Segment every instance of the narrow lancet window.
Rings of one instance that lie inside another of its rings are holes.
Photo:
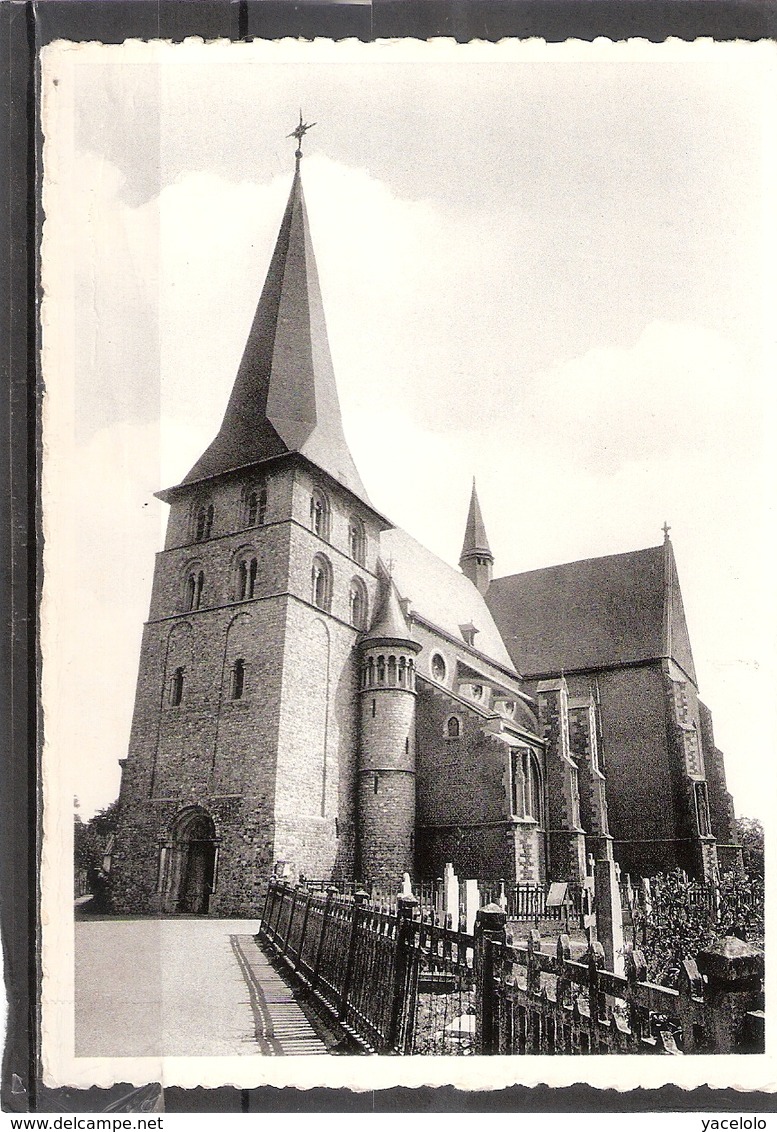
[[[235,661],[232,670],[231,693],[232,699],[236,700],[242,698],[244,694],[245,684],[245,663],[242,658]]]
[[[170,700],[172,706],[178,706],[182,703],[184,683],[184,669],[178,666],[175,670],[172,678]]]
[[[311,495],[310,506],[310,516],[311,528],[314,533],[323,539],[329,540],[329,507],[328,502],[323,493],[318,490],[314,490]]]
[[[349,550],[351,558],[360,565],[365,565],[366,540],[364,526],[360,519],[355,516],[351,516],[349,523]]]
[[[318,554],[313,560],[312,573],[312,601],[315,606],[325,611],[329,611],[331,607],[331,567],[327,559]]]

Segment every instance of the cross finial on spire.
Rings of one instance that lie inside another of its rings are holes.
[[[662,530],[664,535],[664,542],[669,542],[669,532],[671,528],[665,520]]]
[[[302,157],[302,151],[301,147],[304,136],[317,123],[304,123],[301,108],[300,110],[299,123],[291,133],[286,137],[293,137],[297,139],[297,148],[295,152],[297,167]]]

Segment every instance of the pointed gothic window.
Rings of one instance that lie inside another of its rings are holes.
[[[531,750],[524,748],[515,748],[510,750],[510,771],[511,805],[513,816],[532,819],[542,826],[543,815],[541,775],[535,755]]]
[[[351,582],[349,594],[349,602],[350,622],[356,628],[360,630],[366,628],[367,601],[367,596],[364,584],[359,578],[354,578]]]
[[[242,658],[236,660],[232,668],[231,691],[232,699],[241,699],[244,693],[245,679],[245,663]]]
[[[182,702],[184,682],[184,669],[181,667],[177,667],[174,672],[171,683],[170,702],[172,706],[179,706]]]
[[[311,595],[313,604],[322,610],[329,611],[331,607],[332,578],[331,567],[327,559],[322,555],[316,555],[313,561],[312,570],[312,590]]]
[[[533,752],[526,750],[523,754],[524,791],[525,795],[525,815],[542,824],[542,810],[541,779],[538,765]]]
[[[447,720],[444,731],[445,738],[450,739],[458,739],[461,734],[461,724],[459,718],[455,716],[451,716]]]
[[[359,564],[363,566],[365,564],[366,550],[366,541],[364,525],[359,518],[355,516],[351,516],[349,523],[349,550],[351,558]]]
[[[267,506],[267,490],[265,486],[260,486],[250,489],[246,497],[246,525],[250,527],[259,526],[263,526],[266,520]]]
[[[314,533],[323,539],[329,541],[329,506],[325,495],[319,489],[314,489],[311,495],[310,504],[310,518],[311,528]]]

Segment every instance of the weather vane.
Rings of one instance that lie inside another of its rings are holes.
[[[317,123],[304,123],[301,108],[300,111],[299,123],[291,133],[286,137],[293,137],[297,139],[297,148],[295,153],[298,163],[302,156],[302,152],[301,148],[303,136]]]

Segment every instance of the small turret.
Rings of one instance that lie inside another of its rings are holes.
[[[415,774],[415,717],[416,703],[415,658],[421,647],[412,637],[394,583],[384,574],[382,599],[371,628],[358,645],[360,656],[360,736],[358,774],[359,838],[359,871],[362,882],[399,888],[404,873],[413,873],[416,797]]]
[[[459,566],[465,575],[484,596],[491,583],[494,558],[489,546],[476,489],[474,477],[464,541],[459,562]]]

